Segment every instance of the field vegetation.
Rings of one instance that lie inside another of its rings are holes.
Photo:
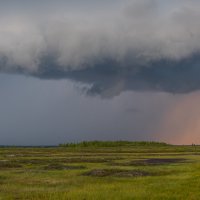
[[[5,200],[105,200],[111,200],[158,199],[192,199],[200,199],[200,146],[196,145],[181,146],[171,145],[155,142],[140,142],[118,141],[114,142],[106,141],[102,142],[98,141],[87,142],[64,144],[54,147],[0,147],[0,199]]]

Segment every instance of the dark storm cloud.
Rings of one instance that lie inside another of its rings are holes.
[[[99,63],[95,65],[91,68],[87,69],[72,71],[64,71],[53,64],[49,62],[43,65],[47,67],[47,69],[44,67],[39,68],[35,76],[45,79],[62,79],[67,78],[79,82],[87,84],[85,91],[90,95],[100,95],[103,97],[111,97],[119,95],[123,91],[127,91],[131,90],[138,91],[161,91],[173,93],[187,93],[198,90],[200,89],[200,76],[199,78],[200,70],[200,55],[195,55],[189,58],[183,59],[177,61],[163,60],[156,62],[148,63],[148,65],[137,65],[132,68],[131,66],[128,68],[119,66],[116,62],[108,60],[104,62]]]
[[[99,94],[103,97],[112,97],[117,95],[126,90],[159,91],[164,91],[174,93],[184,93],[200,89],[199,67],[200,59],[199,55],[200,47],[200,24],[199,20],[200,14],[200,2],[193,0],[189,1],[185,0],[168,1],[167,3],[163,0],[140,0],[110,1],[91,1],[87,0],[84,4],[79,1],[45,1],[28,1],[18,0],[18,3],[6,3],[1,1],[0,38],[0,69],[4,72],[14,72],[27,74],[42,78],[51,79],[67,78],[76,81],[87,84],[86,92],[91,95]]]

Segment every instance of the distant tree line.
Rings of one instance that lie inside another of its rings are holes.
[[[113,147],[130,146],[166,146],[170,144],[168,144],[163,142],[145,141],[81,141],[83,142],[73,143],[67,143],[61,144],[58,146],[63,147]]]

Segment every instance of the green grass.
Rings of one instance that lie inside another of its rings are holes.
[[[91,142],[84,142],[76,144],[66,144],[59,147],[43,148],[29,148],[11,147],[0,148],[0,200],[88,200],[111,200],[157,199],[195,199],[200,199],[200,146],[182,146],[168,145],[164,143],[150,142],[131,142],[125,141],[111,142],[107,141],[105,142],[93,141]]]

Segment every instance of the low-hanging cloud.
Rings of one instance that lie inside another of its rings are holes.
[[[91,85],[87,92],[89,94],[100,94],[106,97],[111,97],[125,90],[158,90],[177,93],[193,91],[200,88],[200,78],[196,75],[200,70],[199,64],[200,36],[200,2],[193,0],[177,0],[173,1],[155,0],[139,0],[112,1],[92,2],[87,0],[84,7],[80,1],[74,1],[75,3],[59,0],[56,4],[51,1],[36,1],[32,6],[26,5],[22,6],[24,0],[17,0],[12,5],[0,2],[0,4],[4,4],[6,12],[1,12],[0,25],[0,70],[3,72],[13,72],[29,74],[42,78],[68,78]]]

